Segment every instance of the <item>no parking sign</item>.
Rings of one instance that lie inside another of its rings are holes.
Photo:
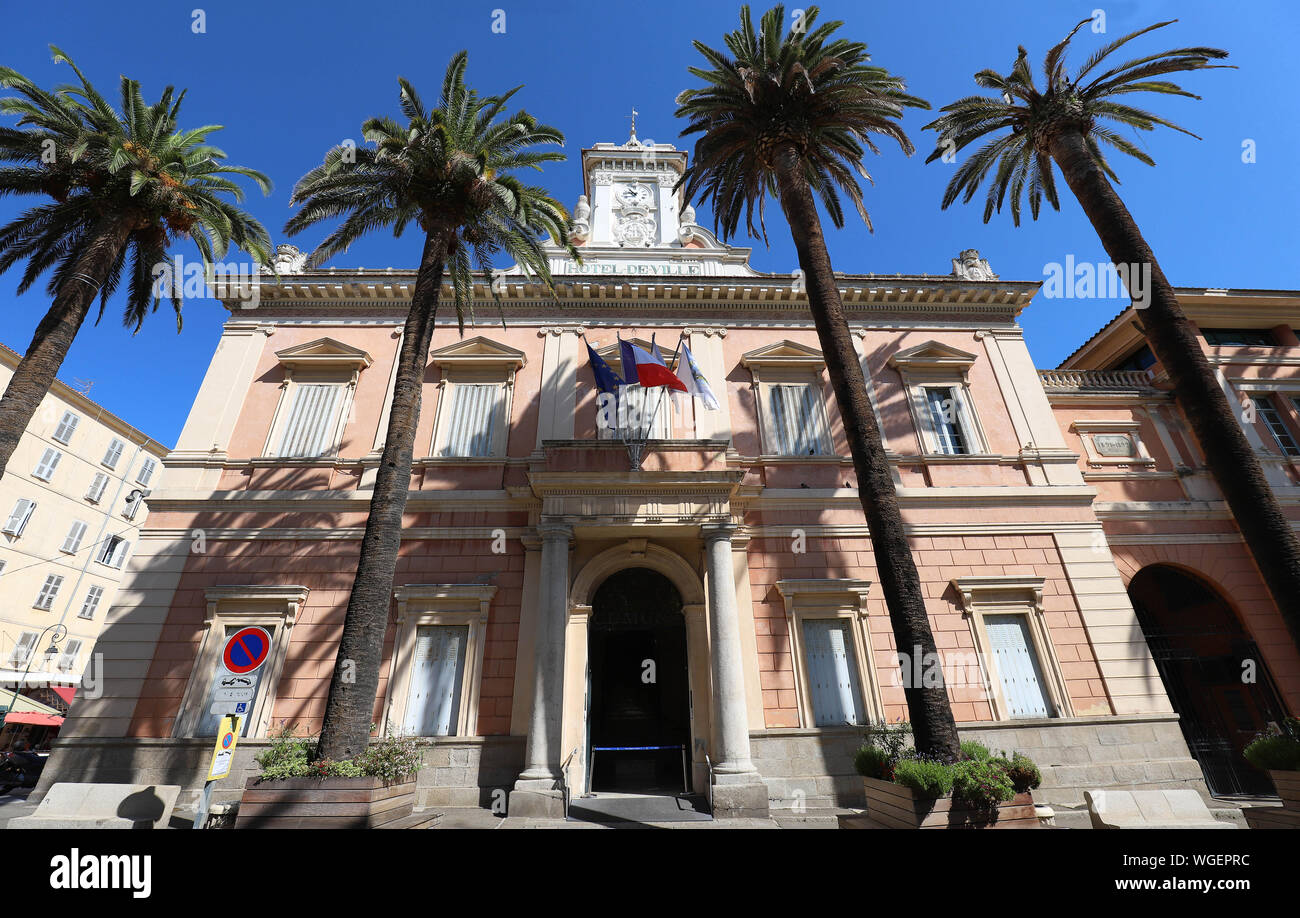
[[[236,675],[246,675],[255,671],[265,663],[271,646],[271,634],[261,627],[244,627],[228,638],[223,651],[222,662],[227,671]]]

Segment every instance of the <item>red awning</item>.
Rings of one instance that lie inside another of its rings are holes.
[[[16,723],[51,726],[61,726],[64,721],[64,717],[57,715],[31,711],[8,712],[4,719],[5,724]]]
[[[76,689],[72,686],[52,686],[49,687],[66,703],[70,705],[72,703]]]

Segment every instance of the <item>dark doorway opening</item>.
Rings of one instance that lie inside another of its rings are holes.
[[[671,581],[653,570],[633,568],[612,575],[598,588],[593,598],[589,635],[590,698],[589,732],[592,791],[683,793],[683,749],[689,754],[690,717],[685,626],[681,598]],[[648,746],[671,747],[652,750],[627,749]]]
[[[1149,646],[1191,752],[1200,765],[1211,795],[1274,794],[1268,774],[1253,768],[1240,754],[1256,733],[1285,716],[1283,706],[1258,649],[1227,602],[1207,583],[1167,565],[1154,565],[1143,569],[1133,578],[1128,591]]]

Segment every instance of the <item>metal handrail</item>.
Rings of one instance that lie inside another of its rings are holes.
[[[568,769],[575,755],[579,752],[579,748],[575,747],[563,763],[561,769],[561,786],[564,816],[567,821],[569,815],[570,793],[570,784],[568,776]]]
[[[708,799],[710,816],[713,816],[713,782],[714,770],[709,755],[705,753],[705,760],[708,772]]]

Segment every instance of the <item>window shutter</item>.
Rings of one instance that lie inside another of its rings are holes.
[[[115,568],[121,568],[127,551],[129,547],[129,542],[117,536],[112,536],[105,542],[98,558],[99,562]]]
[[[56,430],[53,435],[54,439],[64,444],[68,444],[79,422],[79,417],[71,412],[65,412]]]
[[[99,502],[102,498],[109,480],[107,475],[97,471],[85,496],[93,502]]]
[[[25,499],[18,499],[2,531],[16,537],[22,533],[36,506],[35,502]]]
[[[60,550],[67,553],[76,553],[79,549],[85,533],[88,527],[86,523],[78,520],[74,521],[66,538]]]
[[[44,611],[50,610],[64,579],[61,575],[48,575],[42,587],[35,603],[35,607]]]
[[[78,617],[85,619],[93,619],[93,618],[103,594],[103,587],[96,585],[91,585],[88,590]]]
[[[61,452],[52,448],[46,448],[39,463],[33,473],[34,476],[45,481],[49,481],[58,465],[62,456]]]
[[[155,471],[157,463],[155,459],[151,458],[146,458],[142,464],[140,472],[137,478],[137,483],[143,486],[147,486]]]
[[[810,694],[813,707],[814,721],[816,726],[836,726],[862,723],[862,709],[857,667],[848,622],[840,619],[825,620],[805,620],[803,625]]]
[[[102,464],[110,468],[115,468],[122,455],[124,448],[124,444],[116,438],[111,441],[104,458]]]
[[[24,666],[28,661],[39,635],[35,632],[23,632],[10,655],[9,660],[11,666]]]
[[[769,401],[773,432],[775,441],[772,445],[776,454],[783,455],[795,455],[797,433],[794,426],[795,422],[792,416],[789,394],[793,387],[777,385],[771,387]]]
[[[468,641],[468,626],[427,626],[418,628],[404,728],[408,734],[420,736],[439,736],[454,735],[458,724],[465,662],[465,652]]]
[[[451,411],[444,436],[445,444],[440,455],[446,457],[479,457],[492,455],[499,399],[503,387],[498,384],[453,384]]]
[[[984,622],[1005,699],[1012,718],[1049,717],[1050,709],[1039,665],[1030,634],[1028,623],[1023,615],[985,615]]]
[[[335,412],[342,386],[335,384],[301,385],[297,387],[293,406],[278,455],[287,458],[304,458],[321,456],[333,444],[326,442],[333,432]]]

